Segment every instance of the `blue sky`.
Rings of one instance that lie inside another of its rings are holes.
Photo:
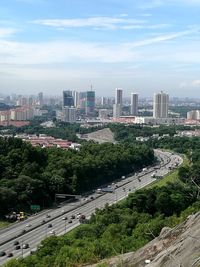
[[[120,87],[124,89],[124,94],[127,96],[136,91],[142,96],[150,96],[155,92],[162,90],[166,91],[172,96],[180,96],[197,97],[200,90],[200,0],[72,0],[0,0],[0,93],[16,93],[27,94],[36,93],[41,90],[46,94],[61,94],[63,89],[82,90],[89,90],[91,83],[99,96],[105,95],[110,96],[114,95],[115,88]]]

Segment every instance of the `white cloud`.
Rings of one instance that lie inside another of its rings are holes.
[[[122,14],[118,17],[95,17],[87,18],[67,19],[48,19],[36,20],[32,21],[32,23],[59,28],[74,28],[91,27],[100,28],[111,29],[122,28],[120,27],[131,25],[131,26],[138,25],[142,25],[146,23],[146,21],[145,20],[137,19],[130,19],[126,18],[126,14]]]
[[[17,32],[17,30],[13,28],[1,28],[0,26],[0,38],[3,38],[8,37],[12,35]]]

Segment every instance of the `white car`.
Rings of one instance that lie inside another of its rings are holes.
[[[54,235],[56,234],[55,230],[51,230],[49,233],[49,234]]]

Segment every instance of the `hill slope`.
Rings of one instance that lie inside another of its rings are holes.
[[[89,267],[100,266],[105,267],[103,266],[115,267],[113,266],[134,267],[142,267],[146,266],[151,267],[192,267],[200,267],[200,212],[196,213],[196,214],[188,216],[187,220],[181,224],[177,226],[172,229],[168,228],[163,228],[159,236],[151,241],[145,246],[134,253],[133,252],[124,254],[120,256],[118,256],[106,261],[105,263],[87,266]],[[145,263],[146,259],[150,261],[150,264]]]

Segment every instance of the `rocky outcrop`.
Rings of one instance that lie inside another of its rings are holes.
[[[188,267],[200,267],[200,211],[198,213],[188,216],[187,220],[181,224],[172,229],[167,227],[163,228],[159,236],[137,251],[121,255],[107,260],[102,262],[106,264],[104,265],[100,264],[99,266],[119,267],[119,266],[128,267]],[[98,266],[98,264],[90,266]]]

